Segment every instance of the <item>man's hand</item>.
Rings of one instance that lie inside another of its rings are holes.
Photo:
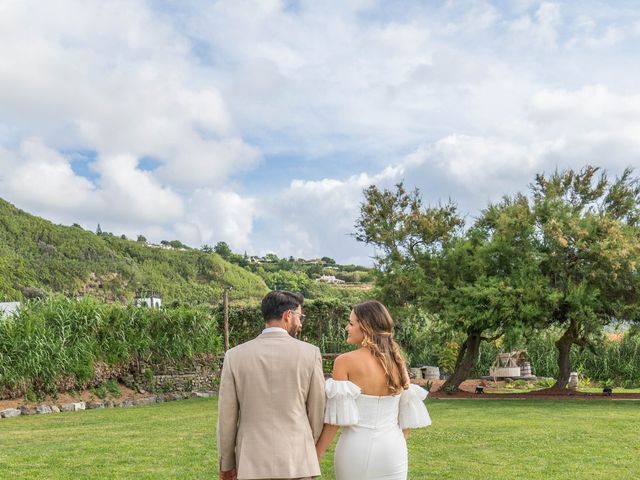
[[[236,468],[231,470],[225,471],[220,471],[220,477],[219,475],[220,480],[237,480],[237,472]]]

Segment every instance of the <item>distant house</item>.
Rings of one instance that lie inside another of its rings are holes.
[[[331,284],[344,284],[345,282],[344,280],[338,279],[333,275],[322,275],[322,276],[318,278],[318,282],[326,283]]]
[[[150,308],[160,308],[162,305],[162,297],[159,291],[139,291],[136,292],[135,303],[136,306],[141,306],[145,305]]]
[[[18,310],[20,306],[20,302],[0,302],[0,317],[3,316],[8,316],[18,311]]]

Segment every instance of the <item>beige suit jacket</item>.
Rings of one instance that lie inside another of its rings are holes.
[[[294,478],[320,476],[320,470],[314,445],[322,431],[325,402],[324,379],[321,354],[317,347],[293,338],[284,332],[270,332],[262,334],[255,339],[230,349],[225,355],[219,392],[218,433],[219,468],[224,471],[237,468],[238,479]]]

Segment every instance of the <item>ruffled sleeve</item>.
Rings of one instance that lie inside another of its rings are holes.
[[[347,426],[357,424],[359,418],[357,405],[355,400],[361,393],[361,389],[356,385],[349,381],[336,381],[332,379],[327,379],[325,386],[325,391],[327,398],[324,421],[324,423],[341,426]]]
[[[428,394],[426,390],[417,385],[411,384],[409,388],[402,393],[400,400],[398,422],[401,429],[409,429],[425,427],[431,425],[432,422],[424,402]]]

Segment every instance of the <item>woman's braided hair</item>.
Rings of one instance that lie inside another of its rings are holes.
[[[409,387],[409,380],[406,370],[405,362],[399,346],[393,338],[393,320],[385,306],[380,302],[373,300],[364,302],[354,306],[353,310],[360,324],[361,329],[364,335],[362,346],[368,349],[380,362],[384,369],[387,380],[387,385],[392,394],[397,394]]]

